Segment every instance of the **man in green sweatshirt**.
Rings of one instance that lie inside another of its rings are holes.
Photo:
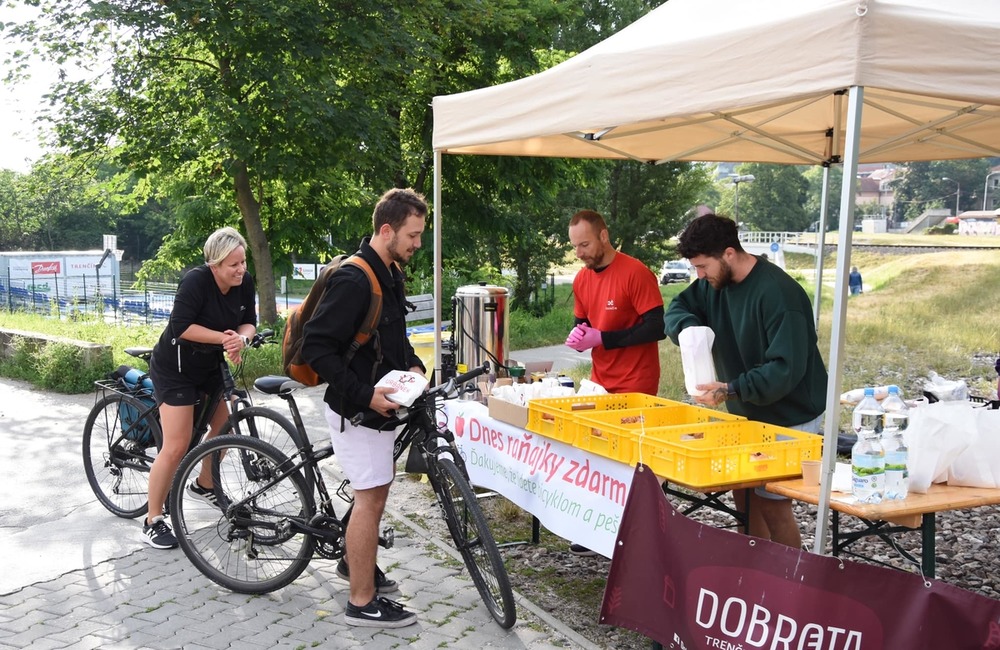
[[[695,218],[679,237],[678,251],[695,267],[699,279],[679,294],[665,312],[665,333],[676,345],[680,331],[689,326],[709,326],[715,334],[713,354],[717,376],[721,381],[697,386],[705,392],[694,400],[711,407],[724,403],[728,411],[761,422],[818,433],[825,407],[827,375],[817,344],[810,300],[801,286],[778,267],[743,250],[736,225],[731,219],[710,214]],[[801,535],[788,500],[760,488],[733,493],[739,510],[744,511],[749,503],[749,534],[795,547],[801,547]]]

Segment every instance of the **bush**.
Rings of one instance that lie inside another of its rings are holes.
[[[63,393],[83,393],[93,389],[93,381],[103,378],[112,370],[112,356],[109,350],[93,359],[88,359],[84,349],[70,344],[60,343],[51,343],[39,347],[34,364],[38,372],[38,384],[44,388]]]

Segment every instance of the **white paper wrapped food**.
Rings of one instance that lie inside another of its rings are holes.
[[[692,326],[682,330],[678,337],[686,390],[690,396],[701,396],[705,391],[697,389],[696,386],[716,382],[717,379],[712,351],[715,335],[711,328],[703,326]]]

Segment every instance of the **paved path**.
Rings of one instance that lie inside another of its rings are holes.
[[[515,648],[536,649],[595,646],[530,601],[519,597],[517,626],[507,632],[499,628],[486,611],[452,547],[393,509],[391,495],[387,515],[396,528],[396,547],[380,553],[380,562],[400,582],[402,591],[396,597],[419,615],[418,625],[386,631],[347,627],[342,621],[347,599],[347,584],[335,576],[332,562],[317,559],[293,585],[272,594],[254,597],[232,593],[215,585],[193,568],[181,551],[154,551],[138,540],[139,522],[117,518],[98,505],[83,474],[80,436],[93,395],[64,396],[42,392],[23,382],[0,378],[0,541],[0,648],[305,648],[314,647]],[[301,391],[299,400],[312,438],[325,439],[327,429],[320,410],[322,387]],[[331,459],[323,468],[337,480],[340,470]],[[273,408],[285,410],[279,401]]]

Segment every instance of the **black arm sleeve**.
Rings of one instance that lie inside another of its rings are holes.
[[[602,332],[602,343],[606,349],[614,349],[658,341],[666,338],[664,331],[664,310],[663,306],[658,306],[640,315],[640,320],[635,326],[621,330]]]

